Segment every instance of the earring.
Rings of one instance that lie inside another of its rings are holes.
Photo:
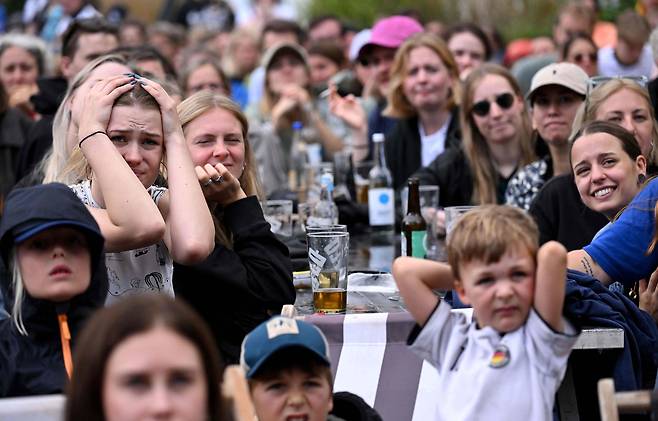
[[[638,177],[638,185],[640,185],[644,183],[646,179],[646,175],[644,174],[639,174]]]

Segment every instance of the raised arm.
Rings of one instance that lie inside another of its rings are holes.
[[[105,247],[108,252],[124,251],[153,244],[161,239],[165,229],[165,225],[159,210],[139,180],[105,133],[115,100],[124,93],[132,89],[131,78],[123,75],[98,80],[84,99],[84,112],[80,119],[78,134],[80,140],[89,135],[95,134],[81,143],[80,147],[94,174],[93,182],[102,194],[105,209],[90,209],[105,238]]]
[[[392,272],[401,294],[409,311],[419,325],[423,325],[435,309],[440,298],[432,291],[436,289],[448,290],[453,288],[454,279],[451,268],[448,264],[410,257],[399,257],[394,261]]]
[[[546,323],[555,331],[563,331],[562,315],[565,293],[567,261],[567,251],[561,244],[555,241],[550,241],[543,245],[539,250],[537,256],[537,263],[536,280],[534,296],[534,306],[537,312]]]
[[[212,251],[214,247],[214,226],[210,212],[197,178],[193,163],[190,157],[176,109],[176,103],[159,84],[142,77],[144,89],[154,97],[160,106],[162,116],[163,132],[167,161],[167,171],[168,191],[159,202],[159,206],[165,219],[166,225],[164,240],[174,261],[184,264],[193,264],[204,260]]]

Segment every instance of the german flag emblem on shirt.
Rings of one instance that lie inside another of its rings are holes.
[[[494,351],[490,361],[489,366],[493,368],[501,368],[505,366],[509,363],[510,359],[510,354],[509,350],[505,345],[499,344]]]

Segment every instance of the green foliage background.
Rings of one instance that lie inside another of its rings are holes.
[[[466,20],[482,24],[495,25],[506,40],[550,34],[555,15],[560,7],[567,0],[310,0],[306,12],[308,18],[324,14],[334,14],[360,28],[369,27],[380,17],[411,10],[417,11],[424,21],[438,20],[446,24]],[[599,0],[601,18],[612,21],[619,11],[634,6],[636,0]]]

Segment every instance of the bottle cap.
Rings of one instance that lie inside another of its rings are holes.
[[[383,133],[374,133],[372,136],[372,141],[375,143],[383,142],[384,141],[384,137]]]
[[[303,123],[300,121],[294,121],[292,124],[292,129],[295,130],[301,130],[303,127]]]

